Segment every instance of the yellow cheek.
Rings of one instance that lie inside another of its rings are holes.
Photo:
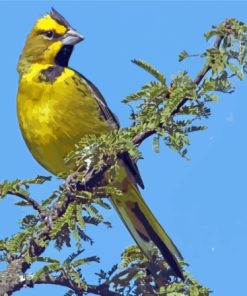
[[[63,45],[64,44],[60,41],[58,41],[50,45],[46,51],[44,53],[44,60],[49,63],[53,63],[55,57],[62,47]]]

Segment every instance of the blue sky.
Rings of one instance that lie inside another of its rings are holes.
[[[24,143],[19,130],[16,115],[16,96],[18,81],[16,65],[26,37],[37,18],[49,10],[53,6],[64,15],[75,28],[87,38],[78,46],[73,54],[70,65],[82,73],[97,85],[113,110],[118,116],[123,126],[128,126],[129,108],[120,102],[124,97],[136,90],[151,78],[129,61],[134,58],[142,59],[151,63],[164,73],[168,79],[180,70],[186,70],[194,77],[202,65],[199,59],[189,59],[182,63],[178,63],[178,54],[185,49],[192,53],[201,53],[209,44],[203,38],[203,33],[226,18],[235,17],[246,22],[247,3],[243,1],[198,2],[176,1],[171,2],[161,1],[45,1],[15,1],[0,2],[1,44],[0,48],[1,64],[0,78],[1,84],[0,115],[1,150],[0,157],[1,168],[0,179],[29,178],[38,175],[50,175],[32,157]],[[243,284],[246,280],[247,218],[246,212],[247,204],[246,183],[247,179],[246,132],[246,114],[247,106],[246,95],[247,85],[246,81],[236,83],[236,91],[231,95],[221,95],[218,103],[212,106],[212,116],[207,122],[208,130],[192,135],[189,150],[190,161],[186,161],[166,147],[162,147],[160,154],[154,154],[150,140],[146,141],[141,148],[144,158],[139,164],[146,188],[142,194],[157,217],[173,239],[190,265],[189,270],[202,284],[208,286],[215,296],[223,296],[242,295]],[[88,245],[86,255],[101,254],[102,263],[87,270],[87,276],[92,279],[92,272],[119,262],[119,255],[124,247],[132,243],[132,239],[113,210],[112,211],[106,214],[113,224],[113,230],[106,230],[102,227],[89,229],[96,242],[92,250]],[[28,210],[13,207],[14,197],[0,203],[0,213],[1,237],[15,233],[16,223]],[[15,294],[19,296],[43,295],[47,293],[63,296],[64,288],[45,286],[37,286],[35,290],[25,289]],[[35,187],[32,192],[35,198],[46,197],[56,186],[57,182],[55,178],[53,182],[44,186],[43,191]],[[65,255],[59,254],[50,249],[54,256],[60,257]]]

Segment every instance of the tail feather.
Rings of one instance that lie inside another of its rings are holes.
[[[183,259],[181,254],[168,235],[159,223],[150,210],[143,199],[139,191],[135,185],[129,180],[128,189],[124,194],[123,197],[111,199],[112,203],[116,209],[121,218],[133,237],[146,256],[151,259],[153,252],[153,245],[155,245],[160,251],[166,261],[172,269],[174,271],[175,275],[183,279],[184,279],[182,271],[180,265],[178,261]]]

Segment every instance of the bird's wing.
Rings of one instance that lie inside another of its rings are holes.
[[[97,87],[90,81],[84,76],[82,74],[78,73],[81,77],[83,79],[84,79],[94,92],[96,101],[97,102],[102,114],[101,114],[103,117],[109,124],[112,128],[118,128],[121,126],[117,117],[110,109],[107,104],[107,103]]]
[[[116,115],[111,111],[107,104],[107,103],[97,87],[90,81],[80,73],[73,70],[74,71],[79,75],[81,79],[85,80],[88,85],[90,86],[93,91],[95,95],[95,99],[100,109],[102,117],[105,119],[112,128],[119,128],[120,124],[118,119]],[[135,161],[130,157],[129,153],[125,152],[121,157],[130,172],[133,176],[135,180],[136,183],[143,189],[144,189],[144,184],[141,177],[139,170]]]

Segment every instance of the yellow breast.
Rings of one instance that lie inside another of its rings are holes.
[[[64,68],[63,73],[52,82],[47,82],[41,79],[40,73],[49,66],[39,65],[33,65],[31,70],[20,78],[17,102],[17,110],[20,127],[24,138],[31,152],[38,162],[51,172],[55,174],[72,169],[64,161],[64,157],[73,149],[75,144],[86,134],[100,134],[109,131],[110,127],[100,116],[99,108],[94,96],[96,96],[85,80],[72,70],[68,68]]]

